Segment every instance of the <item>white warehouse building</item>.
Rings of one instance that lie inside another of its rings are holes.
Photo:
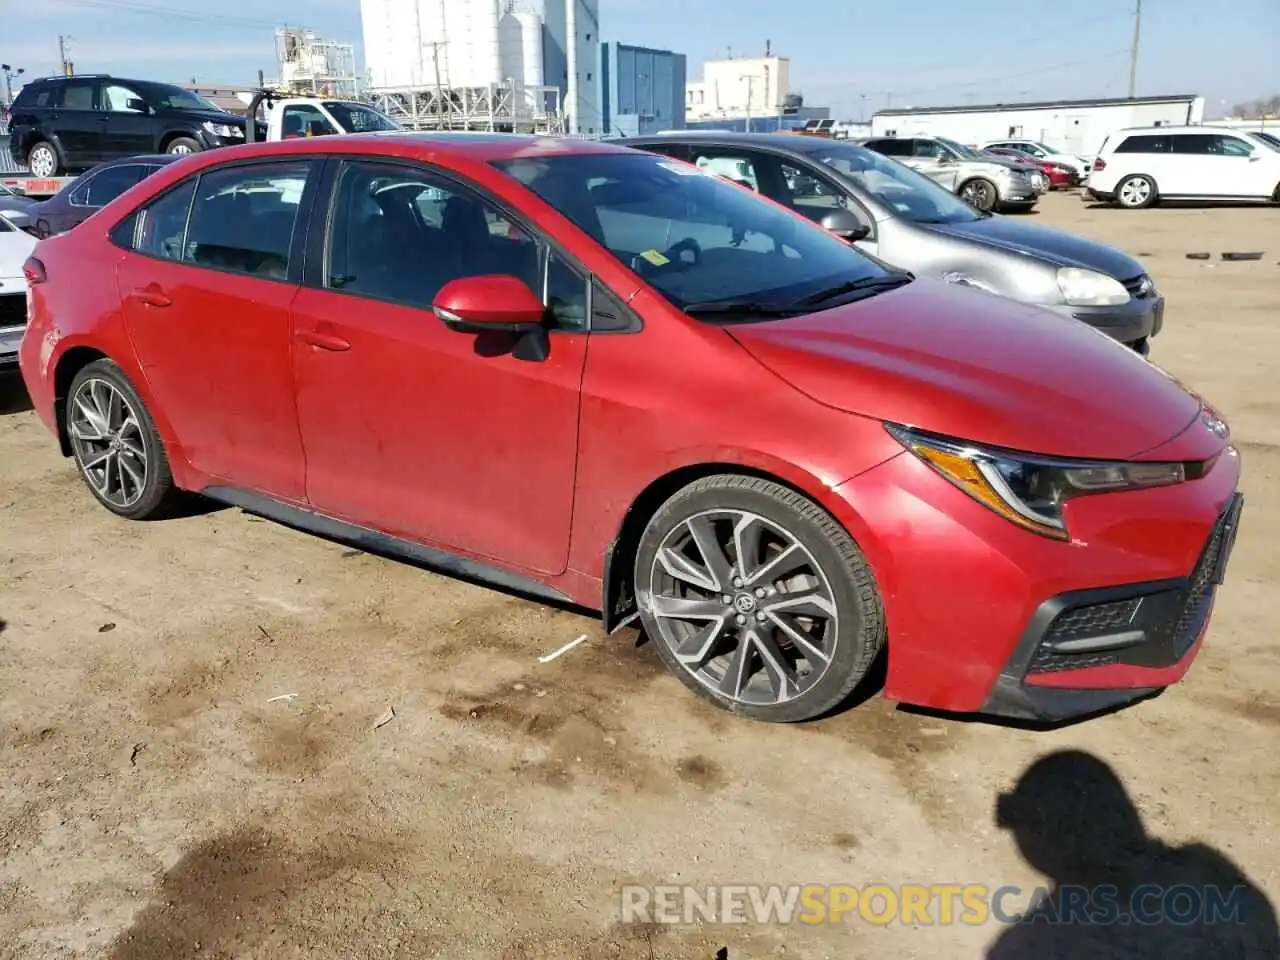
[[[968,144],[978,145],[994,141],[1020,139],[1041,142],[1064,152],[1087,156],[1095,154],[1107,136],[1117,130],[1130,127],[1200,124],[1203,120],[1204,98],[1193,95],[1164,96],[942,107],[890,109],[877,112],[872,118],[872,137],[942,136]]]
[[[596,75],[599,59],[598,0],[361,0],[362,27],[368,84],[374,95],[419,91],[449,91],[455,102],[499,102],[494,90],[509,89],[526,111],[543,109],[547,88],[555,88],[556,99],[568,123],[568,132],[594,133],[600,128],[601,116]]]

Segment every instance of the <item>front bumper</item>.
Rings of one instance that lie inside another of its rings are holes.
[[[1122,704],[1178,681],[1194,658],[1211,609],[1211,590],[1194,605],[1184,595],[1202,572],[1206,549],[1235,500],[1240,474],[1239,453],[1227,447],[1206,475],[1175,486],[1080,497],[1068,503],[1066,521],[1073,540],[1058,542],[1021,530],[960,491],[911,454],[903,454],[835,488],[836,508],[866,555],[883,598],[888,631],[888,672],[884,695],[892,700],[949,712],[1064,719]],[[1061,641],[1094,637],[1063,634],[1069,626],[1114,632],[1122,614],[1147,638],[1103,651]],[[1168,449],[1190,442],[1189,431],[1200,429],[1198,420]],[[1115,663],[1078,658],[1116,656]],[[1064,650],[1077,660],[1052,660]]]
[[[1180,680],[1197,654],[1212,611],[1217,588],[1222,582],[1238,528],[1244,498],[1237,492],[1214,528],[1190,577],[1074,592],[1050,598],[1037,609],[981,710],[982,713],[1026,720],[1057,721],[1122,706],[1154,693]]]
[[[1137,347],[1145,353],[1148,340],[1157,335],[1162,328],[1165,303],[1163,296],[1156,295],[1152,297],[1132,298],[1121,306],[1085,307],[1065,305],[1047,305],[1048,309],[1071,317],[1089,325],[1122,343]]]

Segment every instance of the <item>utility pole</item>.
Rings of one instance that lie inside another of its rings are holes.
[[[745,132],[751,133],[751,109],[753,97],[753,89],[754,75],[747,74],[740,76],[740,80],[746,80],[747,84],[747,98],[745,128]]]
[[[431,42],[436,93],[437,98],[436,105],[438,116],[443,106],[443,94],[439,62],[440,50],[443,43],[439,41]]]
[[[67,37],[59,35],[58,40],[60,56],[60,62],[62,75],[67,76],[71,76],[73,72],[73,68],[66,54],[66,43]]]
[[[1136,0],[1135,17],[1130,60],[1128,87],[1128,97],[1131,99],[1135,97],[1137,64],[1139,51],[1142,11],[1142,0]]]

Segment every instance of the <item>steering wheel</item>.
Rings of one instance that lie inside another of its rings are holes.
[[[684,267],[697,266],[702,260],[702,250],[699,243],[694,239],[690,237],[681,240],[671,246],[665,253],[667,259]],[[692,254],[691,259],[684,257],[685,253]]]

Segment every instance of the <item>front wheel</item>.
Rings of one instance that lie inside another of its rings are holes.
[[[187,137],[178,137],[168,144],[165,152],[172,155],[186,155],[199,152],[201,151],[201,145],[195,139]]]
[[[66,428],[74,458],[83,480],[98,501],[110,511],[128,519],[145,520],[163,515],[179,498],[159,433],[137,392],[118,365],[105,358],[88,364],[73,378],[66,403]]]
[[[962,199],[971,206],[983,212],[991,213],[998,201],[998,192],[996,186],[989,181],[979,178],[975,178],[963,184],[959,192]]]
[[[666,666],[691,689],[720,707],[769,722],[795,722],[818,716],[844,701],[869,670],[885,639],[884,610],[870,570],[853,539],[828,513],[805,497],[769,480],[725,474],[696,481],[675,494],[651,518],[638,547],[634,574],[642,624]]]

